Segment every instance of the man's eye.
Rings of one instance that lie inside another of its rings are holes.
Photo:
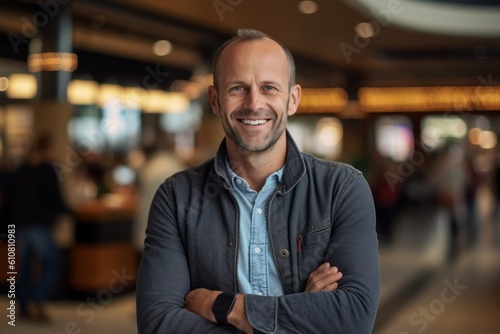
[[[242,86],[234,86],[236,87],[232,87],[231,90],[231,91],[240,92],[238,91],[243,91],[244,89],[244,87]]]
[[[275,87],[273,86],[267,85],[262,88],[266,91],[270,91],[275,90]]]

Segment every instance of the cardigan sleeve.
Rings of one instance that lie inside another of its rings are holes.
[[[236,330],[223,328],[195,314],[184,309],[184,297],[190,290],[190,274],[185,251],[177,224],[174,206],[169,199],[171,189],[167,180],[157,191],[151,206],[146,233],[145,245],[141,260],[137,281],[136,298],[138,333],[143,334],[159,333],[163,334],[170,333],[180,334],[185,333],[232,333]]]

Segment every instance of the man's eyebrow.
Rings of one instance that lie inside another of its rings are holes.
[[[234,86],[238,86],[241,85],[245,86],[249,85],[244,81],[240,80],[234,80],[236,81],[231,81],[226,83],[223,87],[225,89],[227,89]],[[280,89],[282,88],[282,86],[278,81],[270,80],[265,80],[259,83],[260,86],[266,85],[269,85],[274,86]]]
[[[246,85],[247,84],[243,81],[239,80],[234,80],[236,81],[231,81],[226,83],[226,84],[222,87],[227,88],[234,86],[242,85]]]
[[[271,80],[266,80],[262,82],[262,85],[270,85],[274,86],[281,87],[281,84],[279,82]]]

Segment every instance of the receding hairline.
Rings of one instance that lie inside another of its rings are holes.
[[[217,69],[220,58],[226,48],[235,43],[244,42],[258,41],[262,41],[267,39],[274,42],[280,46],[286,57],[289,69],[289,89],[295,84],[295,63],[292,55],[289,49],[282,43],[276,39],[263,32],[253,29],[237,29],[237,35],[228,40],[216,51],[212,67],[213,77],[214,81],[213,83],[216,89],[218,89],[218,78]]]

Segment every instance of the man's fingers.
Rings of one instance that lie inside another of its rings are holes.
[[[332,270],[339,270],[335,267],[331,267],[329,263],[327,262],[326,262],[322,264],[312,272],[309,275],[309,279],[314,279],[315,277],[324,275],[324,271],[329,269]]]
[[[338,267],[332,267],[327,263],[320,266],[309,275],[308,280],[306,284],[305,291],[309,292],[320,291],[324,290],[327,291],[331,291],[335,290],[338,286],[338,282],[342,277],[342,273],[338,271]]]
[[[336,290],[338,288],[338,284],[339,283],[335,282],[322,289],[324,291],[331,291],[329,292]]]
[[[333,286],[332,285],[336,283],[338,284],[338,282],[342,277],[342,273],[337,271],[335,271],[321,277],[321,279],[314,279],[310,280],[306,286],[306,291],[311,291],[309,292],[326,290],[331,291],[331,290]],[[333,287],[336,288],[337,286]]]
[[[309,275],[308,280],[320,280],[327,276],[334,274],[338,272],[339,272],[337,267],[333,266],[331,268],[329,263],[324,263],[315,270]]]

